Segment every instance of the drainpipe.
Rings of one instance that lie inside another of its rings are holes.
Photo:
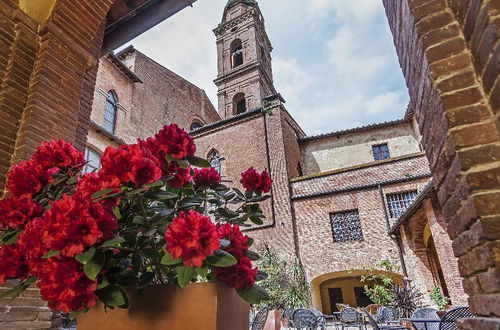
[[[390,237],[395,240],[398,251],[399,256],[403,274],[406,277],[408,277],[407,272],[407,270],[404,258],[401,242],[399,233],[396,234],[391,236]],[[388,230],[390,229],[390,223],[388,214],[384,198],[383,189],[382,191],[382,187],[379,183],[378,188],[381,201]]]

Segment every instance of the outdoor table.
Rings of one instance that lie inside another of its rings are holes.
[[[426,330],[428,329],[427,326],[428,323],[438,323],[442,322],[442,320],[439,318],[401,318],[401,320],[410,322],[415,323],[423,323]],[[454,323],[454,321],[443,321],[444,323]]]

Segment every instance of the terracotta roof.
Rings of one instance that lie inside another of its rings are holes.
[[[397,120],[389,121],[362,126],[354,128],[336,131],[334,132],[310,136],[299,139],[299,142],[305,142],[324,138],[333,137],[339,135],[357,132],[365,131],[373,129],[385,127],[404,123],[408,123],[408,120],[404,119],[399,119]]]

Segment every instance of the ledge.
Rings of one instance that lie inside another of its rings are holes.
[[[96,132],[101,134],[105,136],[112,141],[113,141],[121,145],[123,144],[127,144],[126,142],[117,136],[111,133],[104,129],[104,128],[93,121],[90,121],[90,127],[96,130]]]
[[[239,121],[258,114],[262,114],[262,108],[258,108],[250,111],[245,112],[241,114],[236,115],[223,120],[218,121],[214,123],[206,125],[197,129],[193,130],[192,129],[189,133],[194,137],[195,137],[201,133],[203,133],[222,126],[235,122]]]
[[[289,181],[293,182],[298,182],[307,180],[336,174],[351,171],[369,167],[378,166],[378,165],[390,163],[408,159],[420,157],[425,155],[425,152],[419,152],[417,153],[410,154],[382,160],[381,160],[368,163],[351,166],[329,171],[316,174],[313,174],[300,177],[294,178]]]

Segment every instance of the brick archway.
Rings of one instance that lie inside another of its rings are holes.
[[[491,328],[498,327],[500,323],[500,283],[498,279],[500,271],[498,218],[500,214],[499,194],[500,182],[500,166],[498,157],[500,150],[499,112],[500,106],[499,45],[500,31],[498,16],[500,11],[497,0],[474,1],[465,0],[383,0],[396,48],[410,94],[410,108],[415,111],[423,138],[422,142],[431,166],[437,197],[442,208],[447,230],[453,242],[454,254],[459,257],[459,266],[471,309],[477,314],[491,319],[468,320],[464,326],[468,329]]]

